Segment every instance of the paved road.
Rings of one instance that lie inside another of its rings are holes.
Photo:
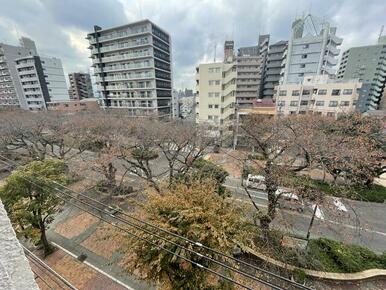
[[[324,237],[343,241],[368,247],[379,253],[386,251],[386,204],[362,202],[344,199],[339,200],[347,210],[347,212],[340,211],[334,203],[332,198],[326,198],[324,204],[320,206],[322,215],[320,218],[315,218],[311,233],[311,238]],[[305,210],[301,213],[293,210],[279,210],[277,217],[274,221],[274,225],[285,230],[288,230],[297,235],[306,236],[307,231],[313,212],[310,204],[305,206]],[[227,178],[225,185],[233,193],[232,197],[241,202],[250,203],[249,197],[241,186],[240,179]],[[264,191],[250,190],[253,200],[262,207],[266,207],[267,203],[267,195]]]

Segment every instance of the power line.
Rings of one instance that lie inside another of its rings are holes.
[[[41,280],[49,289],[54,290],[55,290],[55,289],[51,287],[47,281],[34,270],[31,268],[31,270],[35,276]],[[36,277],[35,280],[36,282]]]
[[[54,276],[58,279],[71,290],[77,290],[77,288],[75,287],[68,281],[62,276],[49,266],[41,260],[34,254],[28,249],[23,245],[22,246],[25,252],[28,259],[36,265],[42,268],[43,268]],[[62,288],[60,289],[64,289],[64,288],[60,286],[61,285],[54,281],[57,284]],[[53,280],[52,277],[51,280]]]
[[[136,221],[144,224],[148,226],[183,240],[195,246],[202,248],[225,258],[230,259],[238,263],[249,267],[253,269],[282,280],[296,286],[301,289],[309,290],[310,288],[275,273],[262,268],[251,264],[211,248],[200,243],[187,238],[170,231],[154,225],[148,222],[142,220],[124,212],[99,201],[84,194],[76,192],[69,188],[56,182],[53,182],[56,184],[79,195],[99,204],[106,207],[111,210],[115,212],[128,217]],[[107,214],[111,214],[108,211]]]
[[[225,254],[182,236],[169,231],[137,218],[90,197],[81,193],[76,192],[67,187],[55,182],[55,184],[60,186],[76,194],[86,198],[107,208],[130,218],[136,221],[163,232],[183,240],[193,245],[207,250],[225,258],[230,259],[238,263],[269,275],[291,284],[291,285],[301,289],[312,289],[301,284],[279,275],[259,267],[253,265],[233,257]],[[64,192],[55,187],[51,187],[54,189],[100,212],[106,214],[114,219],[118,220],[123,223],[154,236],[158,238],[201,257],[206,259],[223,267],[238,273],[255,281],[271,287],[275,289],[280,289],[280,287],[269,282],[258,278],[214,259],[206,256],[160,236],[155,233],[143,228],[138,225],[131,223],[125,219],[118,217],[103,209],[101,209],[74,196],[69,193]],[[0,155],[3,158],[15,163],[17,163],[5,157]]]
[[[120,226],[88,210],[83,207],[76,204],[70,201],[59,195],[56,195],[61,199],[86,212],[113,226],[117,228],[138,239],[153,245],[154,246],[167,252],[168,253],[186,261],[196,266],[217,276],[234,284],[242,287],[246,289],[253,290],[253,289],[225,275],[215,271],[205,266],[186,257],[176,253],[157,244],[145,238],[139,236],[131,232],[126,228]],[[25,177],[21,178],[25,180],[38,187],[43,188],[41,185],[37,184]],[[272,287],[278,290],[282,290],[282,288],[277,287],[273,285]],[[56,188],[53,188],[56,190],[67,195],[67,193],[61,191]],[[84,201],[77,199],[73,197],[75,199],[83,203],[85,203]],[[201,257],[205,257],[201,254],[197,253]],[[113,215],[109,214],[111,217],[115,218]],[[102,211],[101,210],[95,207],[98,211]],[[0,161],[5,162],[1,160],[0,160]],[[268,283],[270,282],[265,282]]]

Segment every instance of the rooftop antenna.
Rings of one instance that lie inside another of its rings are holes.
[[[214,48],[214,62],[216,62],[216,52],[217,44],[215,41]]]
[[[378,39],[378,43],[379,42],[382,36],[384,29],[384,25],[382,25],[380,31]]]

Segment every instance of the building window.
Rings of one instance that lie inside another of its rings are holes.
[[[306,111],[299,111],[299,114],[305,115],[306,113]]]
[[[327,89],[319,89],[318,91],[318,95],[326,95],[327,93]]]
[[[220,80],[209,80],[209,85],[220,85]]]
[[[215,97],[220,97],[220,93],[218,92],[216,92],[215,95]]]
[[[219,105],[217,104],[213,106],[215,107],[213,108],[218,109],[219,107]]]
[[[299,77],[303,77],[304,75],[304,73],[299,73],[298,75]]]
[[[208,92],[208,97],[213,97],[214,93],[210,92],[209,94]]]
[[[300,68],[305,68],[306,65],[304,64],[300,64]]]
[[[303,54],[302,57],[302,59],[306,59],[307,58],[307,54]]]
[[[327,117],[335,117],[335,113],[333,112],[327,112]]]
[[[340,89],[333,89],[332,92],[332,96],[339,96],[340,94]]]
[[[348,101],[341,101],[340,106],[350,106],[350,102]]]
[[[286,96],[287,92],[286,90],[280,90],[279,92],[279,96]]]
[[[290,106],[298,106],[298,101],[291,101],[290,104]]]
[[[213,120],[213,116],[212,115],[208,115],[208,120]]]
[[[351,95],[353,92],[353,90],[351,89],[344,89],[343,91],[343,95]]]
[[[302,100],[300,104],[302,106],[307,106],[308,105],[308,101],[304,100]]]
[[[298,112],[295,111],[290,111],[290,115],[294,115]]]
[[[278,104],[279,107],[281,107],[285,106],[285,101],[279,101]]]
[[[309,44],[304,44],[303,47],[303,49],[305,49],[309,48]]]
[[[309,90],[303,90],[302,94],[303,96],[307,96],[310,95],[311,91]]]
[[[324,106],[324,101],[316,101],[315,105],[318,106]]]
[[[209,109],[213,108],[213,106],[214,105],[210,104],[208,106]]]
[[[329,103],[329,107],[337,107],[338,105],[338,101],[330,101]]]
[[[298,90],[293,90],[292,92],[292,96],[299,96],[300,95],[300,91]]]

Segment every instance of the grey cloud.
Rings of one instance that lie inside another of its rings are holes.
[[[68,31],[75,28],[81,39],[95,24],[105,27],[123,24],[143,18],[148,18],[170,33],[172,38],[175,86],[179,87],[183,85],[193,87],[195,67],[204,56],[213,57],[215,44],[217,44],[217,55],[218,61],[222,56],[222,47],[224,40],[234,37],[236,47],[257,44],[258,34],[271,33],[271,41],[288,39],[292,22],[296,16],[310,12],[327,20],[338,27],[337,34],[344,38],[343,49],[355,45],[364,45],[374,43],[382,23],[386,14],[386,5],[384,0],[371,0],[316,1],[302,0],[295,1],[279,0],[246,0],[242,1],[230,0],[171,0],[167,1],[145,0],[68,0],[64,1],[50,0],[13,0],[1,4],[0,19],[0,41],[12,38],[16,43],[16,36],[12,29],[15,27],[35,40],[43,53],[61,57],[68,71],[82,68],[87,71],[90,64],[86,44],[83,51],[74,50],[71,46]]]

